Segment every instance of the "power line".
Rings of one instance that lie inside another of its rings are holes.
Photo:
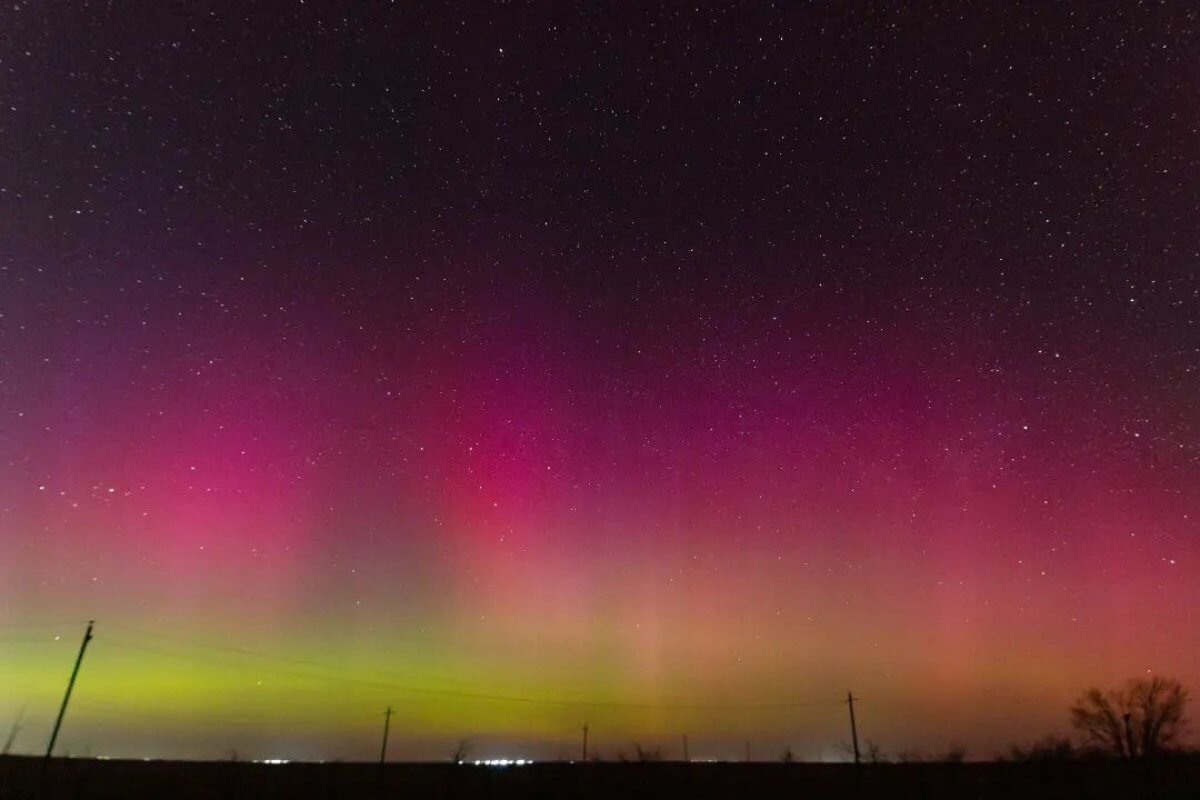
[[[44,636],[4,636],[0,638],[0,644],[8,645],[11,644],[29,644],[52,645],[57,645],[65,643],[59,638],[48,638]]]
[[[67,621],[30,623],[6,623],[0,624],[0,630],[19,629],[34,629],[55,628],[74,627],[82,624],[86,624],[89,620],[71,620]]]
[[[245,657],[299,665],[310,668],[328,670],[337,670],[339,679],[349,669],[343,665],[331,662],[323,662],[287,656],[282,656],[237,646],[223,645],[166,635],[121,625],[110,626],[137,635],[209,650],[232,653]],[[443,678],[434,678],[435,682],[459,686],[498,689],[504,691],[520,691],[511,687],[504,687],[479,682],[459,681]],[[355,666],[355,672],[364,672],[385,677],[406,680],[411,676],[375,669],[364,669]]]
[[[313,680],[356,684],[378,689],[388,689],[407,693],[458,699],[547,706],[634,710],[683,711],[765,711],[836,705],[841,701],[821,701],[805,700],[776,703],[743,703],[639,702],[534,697],[511,694],[500,694],[433,688],[401,683],[363,679],[344,674],[326,675],[267,667],[259,667],[265,671]],[[138,633],[209,649],[230,651],[243,656],[298,664],[314,670],[345,669],[335,665],[269,654],[238,647],[229,647],[185,640],[139,631]],[[189,660],[204,660],[194,654],[184,653],[134,642],[119,642],[125,646]],[[394,675],[376,672],[375,674]]]
[[[218,725],[231,727],[246,726],[260,726],[266,723],[282,725],[302,725],[334,722],[341,723],[361,723],[376,718],[376,714],[354,713],[325,713],[306,715],[282,714],[275,712],[264,712],[262,716],[248,717],[205,716],[192,717],[187,720],[189,725],[197,721],[207,725]],[[90,712],[86,719],[113,722],[119,721],[144,720],[159,722],[180,722],[179,714],[174,712],[147,710],[139,708],[123,708],[91,702],[76,701],[72,706]]]
[[[347,667],[340,664],[273,654],[240,646],[226,645],[169,635],[123,625],[106,623],[107,627],[119,629],[137,635],[204,649],[235,654],[244,657],[293,664],[317,670],[334,670],[331,680],[346,680],[378,686],[385,685],[356,678],[346,678]],[[590,706],[603,705],[607,703],[583,699],[577,701],[566,698],[549,699],[520,696],[520,689],[477,682],[435,678],[434,681],[458,686],[490,688],[510,693],[505,695],[475,692],[467,692],[408,686],[409,691],[473,698],[534,702],[561,705],[580,704]],[[756,709],[791,708],[837,704],[838,701],[818,701],[802,700],[779,703],[744,703],[698,704],[682,699],[663,703],[624,703],[617,701],[616,705],[654,710],[658,708],[735,709],[739,708]],[[411,676],[377,669],[354,667],[354,672],[364,672],[390,679],[409,680]],[[130,646],[151,649],[148,645],[126,643]],[[289,672],[280,674],[305,675],[301,673]]]

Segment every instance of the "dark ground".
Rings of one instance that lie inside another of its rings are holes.
[[[0,798],[67,798],[93,800],[104,798],[277,798],[516,798],[770,798],[1002,798],[1200,798],[1200,759],[1176,759],[1142,770],[1113,760],[1045,763],[891,764],[870,765],[746,763],[547,763],[521,767],[496,768],[434,764],[369,764],[347,763],[268,765],[239,762],[103,761],[83,759],[55,759],[43,775],[41,758],[0,757]]]

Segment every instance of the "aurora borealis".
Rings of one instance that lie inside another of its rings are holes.
[[[688,732],[697,756],[775,758],[789,743],[801,758],[844,758],[846,690],[861,696],[860,731],[892,753],[966,744],[976,757],[1066,727],[1066,702],[1082,688],[1154,671],[1200,687],[1200,253],[1196,11],[1186,5],[858,12],[848,8],[508,5],[431,8],[365,3],[163,8],[13,4],[0,15],[0,729],[25,709],[16,751],[41,750],[87,618],[98,623],[59,747],[72,753],[201,758],[373,758],[383,709],[394,706],[393,758],[443,758],[465,737],[481,756],[573,757],[584,721],[607,756],[640,741],[671,748]]]

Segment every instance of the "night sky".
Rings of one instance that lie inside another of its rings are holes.
[[[1066,727],[1066,703],[1082,689],[1152,672],[1200,684],[1200,19],[1192,4],[1091,4],[918,11],[825,4],[301,4],[17,3],[0,13],[0,731],[25,708],[16,751],[41,751],[87,618],[98,622],[59,744],[61,753],[206,758],[373,758],[387,704],[393,704],[393,758],[443,758],[466,736],[479,756],[573,756],[585,720],[601,753],[691,739],[693,757],[776,757],[789,742],[799,758],[845,759],[847,689],[859,696],[859,732],[892,753],[965,743],[974,757]]]

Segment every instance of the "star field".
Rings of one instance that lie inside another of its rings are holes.
[[[278,3],[180,8],[16,3],[0,14],[0,654],[14,677],[0,689],[0,717],[29,707],[27,750],[47,727],[84,618],[99,622],[64,745],[133,755],[365,758],[373,753],[377,711],[393,703],[399,757],[441,757],[468,734],[499,755],[556,756],[589,720],[599,748],[692,734],[699,752],[737,755],[746,738],[813,758],[845,737],[839,696],[863,694],[860,724],[888,750],[966,742],[980,754],[1065,725],[1065,701],[1083,687],[1153,671],[1195,683],[1200,570],[1200,245],[1196,95],[1198,13],[1186,4],[930,10],[748,4],[603,6]]]

